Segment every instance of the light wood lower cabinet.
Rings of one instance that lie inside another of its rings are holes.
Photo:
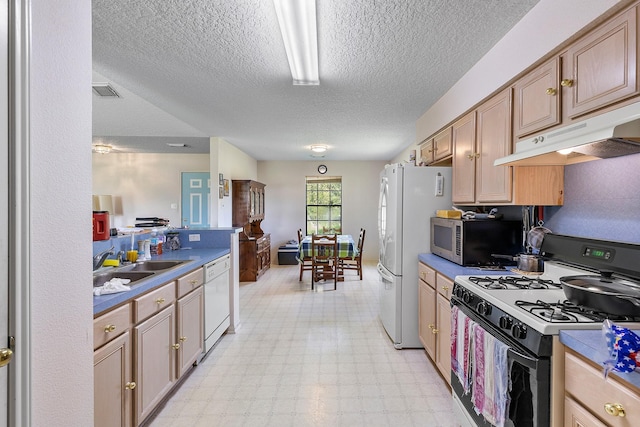
[[[634,427],[640,425],[640,391],[634,387],[626,384],[611,375],[605,380],[602,375],[602,368],[581,357],[569,351],[565,353],[565,426],[604,427]]]
[[[132,380],[131,357],[131,340],[129,331],[125,332],[94,352],[94,427],[128,427],[132,425],[132,409],[136,384]]]
[[[95,410],[94,425],[100,427],[120,427],[139,426],[156,408],[178,381],[199,359],[203,351],[204,335],[204,308],[203,269],[199,268],[177,279],[152,290],[94,319],[94,402]]]
[[[204,323],[202,319],[204,318],[204,292],[202,287],[200,287],[177,301],[177,324],[178,342],[180,345],[177,355],[177,361],[178,377],[180,377],[188,371],[198,359],[203,352],[204,332]]]
[[[150,415],[160,401],[173,386],[176,380],[176,359],[177,349],[173,346],[177,344],[175,338],[175,306],[171,305],[134,328],[135,346],[135,368],[137,381],[136,394],[136,425],[140,424],[146,417]]]
[[[419,273],[419,337],[424,346],[427,353],[446,381],[450,386],[451,366],[451,351],[450,347],[451,311],[449,304],[453,282],[425,264],[419,263],[418,267]]]

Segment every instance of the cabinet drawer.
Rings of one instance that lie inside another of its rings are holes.
[[[94,319],[93,327],[94,350],[110,341],[126,331],[127,331],[131,323],[131,308],[129,303],[124,306],[117,308]]]
[[[436,282],[438,293],[444,296],[448,300],[450,300],[451,295],[453,287],[453,281],[442,275],[438,273],[436,278]]]
[[[196,270],[181,277],[177,281],[177,298],[180,298],[204,283],[203,269],[200,268]]]
[[[138,298],[134,299],[134,322],[137,323],[152,315],[173,304],[175,300],[176,291],[175,290],[175,282],[171,282]]]
[[[621,382],[610,376],[605,380],[602,376],[602,369],[595,367],[572,353],[565,353],[565,390],[569,394],[584,407],[589,409],[593,414],[612,427],[630,427],[636,425],[640,417],[640,397],[638,393]],[[625,411],[625,417],[609,415],[604,408],[606,404],[613,405],[620,405]]]
[[[433,288],[435,288],[436,278],[436,271],[423,263],[419,262],[418,266],[419,278],[428,284]]]

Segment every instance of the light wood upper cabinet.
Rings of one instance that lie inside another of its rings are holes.
[[[563,75],[563,96],[566,100],[566,114],[570,119],[608,105],[619,100],[638,94],[637,79],[637,7],[633,7],[612,19],[573,44],[567,49]]]
[[[514,135],[519,138],[561,123],[561,106],[560,67],[560,58],[556,57],[517,81],[514,86]]]
[[[452,154],[452,130],[450,126],[436,135],[433,139],[432,146],[433,144],[433,158],[434,162],[444,159]]]
[[[430,140],[423,141],[420,147],[420,156],[417,163],[423,163],[426,165],[432,164],[434,160],[433,139],[428,139]]]
[[[493,165],[494,161],[511,153],[511,91],[507,90],[492,98],[483,104],[475,111],[465,116],[452,126],[453,152],[453,177],[452,192],[453,202],[457,204],[496,203],[510,203],[512,186],[511,168],[504,166],[497,167]]]
[[[454,203],[462,204],[475,202],[475,197],[476,153],[475,149],[476,129],[476,117],[475,110],[454,123],[452,127],[453,151],[452,190],[452,199]]]
[[[477,110],[476,173],[476,194],[475,201],[480,203],[491,202],[510,202],[512,195],[512,172],[510,166],[494,166],[494,160],[511,154],[511,90],[506,90],[482,104]]]

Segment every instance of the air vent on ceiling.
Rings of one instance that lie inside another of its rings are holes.
[[[120,96],[115,90],[109,83],[93,83],[92,86],[94,92],[98,95],[102,97],[117,97],[119,98]]]

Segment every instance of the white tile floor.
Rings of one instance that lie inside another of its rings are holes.
[[[358,280],[354,271],[346,272],[346,281],[338,284],[338,291],[311,292],[309,272],[299,283],[297,266],[273,266],[258,282],[240,284],[241,327],[236,334],[225,335],[204,361],[197,367],[151,422],[151,427],[270,426],[454,426],[450,392],[422,350],[395,350],[377,317],[378,307],[377,273],[374,265],[366,265],[363,281]]]

